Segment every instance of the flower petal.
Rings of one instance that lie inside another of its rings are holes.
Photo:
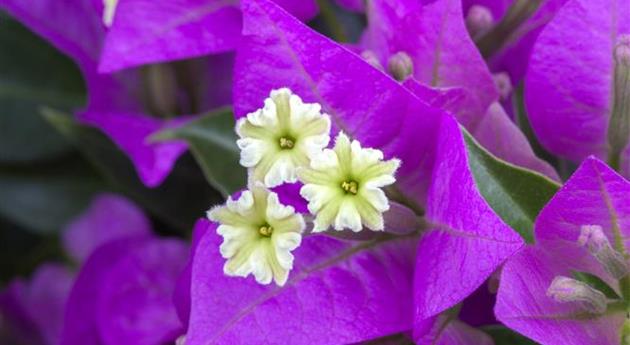
[[[260,285],[252,279],[238,280],[224,276],[220,268],[222,260],[218,248],[221,238],[209,231],[202,240],[195,255],[192,283],[192,305],[191,320],[187,336],[187,345],[215,343],[247,344],[305,343],[314,344],[352,343],[397,333],[409,329],[411,320],[410,290],[415,242],[409,238],[375,243],[341,241],[325,236],[308,236],[295,252],[294,271],[282,287]]]

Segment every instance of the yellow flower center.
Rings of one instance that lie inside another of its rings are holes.
[[[350,180],[349,181],[345,181],[341,183],[341,188],[347,193],[349,193],[355,195],[358,193],[358,184],[356,181]]]
[[[267,224],[262,226],[259,229],[259,234],[265,237],[270,237],[272,234],[274,229],[273,228],[273,227]]]
[[[295,143],[293,139],[288,137],[281,137],[279,140],[279,145],[281,149],[291,149],[294,147]]]

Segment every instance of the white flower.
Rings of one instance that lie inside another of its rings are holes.
[[[118,0],[103,0],[103,10],[102,19],[103,23],[106,27],[110,27],[112,24],[116,10]]]
[[[224,274],[231,276],[238,276],[245,277],[252,273],[257,282],[263,284],[269,284],[273,279],[277,285],[284,285],[293,266],[293,256],[291,252],[301,244],[301,233],[305,226],[303,218],[300,214],[296,214],[293,207],[281,205],[276,194],[258,185],[242,193],[238,200],[228,199],[226,205],[213,208],[208,213],[208,218],[220,224],[216,232],[223,237],[223,242],[220,248],[221,255],[227,260],[224,266]]]
[[[383,161],[383,153],[377,149],[362,148],[359,142],[355,140],[351,142],[345,134],[340,133],[337,137],[334,149],[326,149],[312,159],[310,168],[303,168],[298,171],[299,178],[304,184],[300,192],[303,197],[308,200],[309,211],[316,216],[314,223],[314,232],[324,231],[332,224],[337,231],[348,228],[356,232],[360,231],[363,225],[372,230],[384,230],[382,213],[389,209],[389,202],[381,187],[395,183],[394,174],[400,164],[400,160],[394,159]]]
[[[263,108],[249,114],[237,122],[236,131],[239,138],[237,144],[241,150],[240,164],[251,169],[251,176],[254,181],[262,181],[268,187],[273,187],[286,182],[297,182],[296,168],[309,165],[310,158],[328,145],[330,139],[329,134],[331,125],[329,116],[321,113],[321,105],[304,103],[299,97],[286,88],[271,91],[270,97],[265,100]]]

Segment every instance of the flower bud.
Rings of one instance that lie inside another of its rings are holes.
[[[614,76],[613,105],[608,128],[609,160],[612,167],[618,169],[620,164],[621,154],[627,145],[630,138],[630,35],[621,35],[618,40],[614,50]]]
[[[183,335],[179,337],[178,337],[175,342],[175,345],[185,345],[186,343],[186,337],[187,336]]]
[[[562,276],[556,276],[551,283],[546,293],[547,296],[558,302],[575,302],[582,306],[587,312],[595,314],[602,314],[606,311],[607,303],[605,295],[601,292],[580,281],[570,278]]]
[[[178,101],[177,96],[178,92],[177,87],[177,79],[175,69],[171,66],[167,64],[153,64],[145,67],[143,71],[143,84],[145,87],[146,104],[151,113],[164,118],[174,115],[177,111]]]
[[[400,81],[404,81],[413,74],[414,69],[413,62],[410,56],[406,53],[401,51],[395,54],[390,57],[387,63],[388,71],[396,80]]]
[[[403,235],[421,230],[429,226],[427,222],[417,216],[414,211],[401,204],[394,202],[390,202],[390,209],[383,213],[384,222],[387,226],[386,231],[392,233]]]
[[[496,73],[492,76],[496,87],[499,93],[500,98],[501,102],[507,100],[513,90],[511,79],[508,73],[503,72],[499,72],[501,73]]]
[[[581,232],[577,243],[581,246],[585,246],[590,253],[600,262],[608,273],[612,275],[615,279],[619,279],[628,274],[629,270],[628,266],[623,255],[612,248],[608,239],[605,235],[600,225],[585,225],[581,227]]]
[[[384,71],[384,69],[379,59],[375,53],[371,50],[365,50],[361,53],[361,57],[367,62],[374,67],[382,71]]]
[[[494,18],[492,13],[487,7],[479,5],[472,5],[469,10],[465,20],[466,26],[471,37],[475,38],[479,37],[491,29],[494,23]]]
[[[630,35],[626,34],[627,35],[621,35],[618,37],[618,41],[615,47],[614,53],[615,63],[624,65],[626,67],[630,66]]]

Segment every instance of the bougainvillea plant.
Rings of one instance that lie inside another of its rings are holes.
[[[0,244],[0,343],[22,345],[148,345],[271,344],[630,345],[630,266],[626,233],[630,230],[630,2],[624,0],[5,0],[0,3]]]

